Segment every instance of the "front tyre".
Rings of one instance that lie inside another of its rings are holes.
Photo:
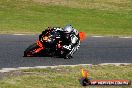
[[[35,43],[31,45],[24,51],[24,57],[28,57],[35,56],[38,54],[34,51],[40,47]]]

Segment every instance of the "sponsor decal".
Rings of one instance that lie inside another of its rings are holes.
[[[131,81],[130,80],[118,79],[114,80],[116,79],[112,80],[114,79],[110,80],[105,79],[107,80],[97,80],[91,79],[87,76],[89,76],[89,72],[87,70],[81,69],[82,74],[82,78],[79,80],[81,85],[83,86],[94,85],[113,85],[111,86],[116,85],[118,86],[123,85],[130,85],[131,83]]]

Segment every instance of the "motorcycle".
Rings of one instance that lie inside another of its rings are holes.
[[[62,40],[60,34],[58,32],[54,31],[51,31],[47,33],[46,34],[41,36],[37,42],[29,46],[24,52],[24,57],[35,57],[40,56],[38,57],[42,56],[46,56],[50,57],[48,56],[55,57],[60,57],[64,58],[67,52],[63,47],[62,49],[62,43],[64,43],[60,40]],[[81,42],[84,38],[84,33],[82,32],[79,33],[80,38]]]

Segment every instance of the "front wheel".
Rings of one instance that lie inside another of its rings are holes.
[[[69,51],[65,50],[66,51],[60,51],[60,57],[64,58],[65,59],[69,59],[73,58],[69,53],[68,55]]]
[[[36,56],[38,54],[34,51],[40,47],[35,43],[31,45],[24,51],[24,57]]]

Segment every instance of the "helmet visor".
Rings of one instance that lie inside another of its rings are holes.
[[[73,30],[71,25],[66,25],[68,26],[64,27],[64,31],[65,33],[69,33],[73,31],[71,30]]]

